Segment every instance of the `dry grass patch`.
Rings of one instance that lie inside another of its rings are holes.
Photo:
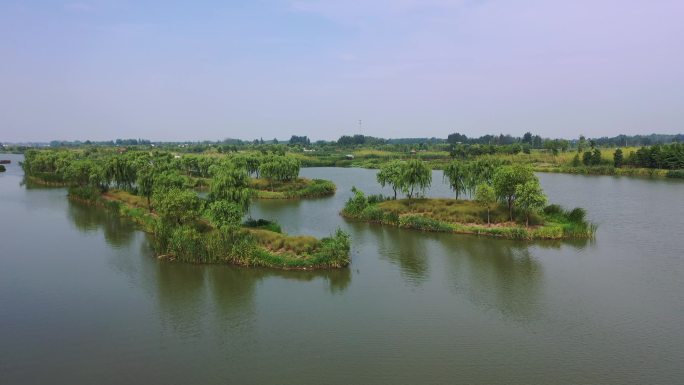
[[[460,200],[445,198],[436,198],[434,199],[414,199],[410,201],[406,199],[396,200],[391,200],[378,203],[378,207],[384,211],[399,215],[408,214],[417,214],[446,223],[462,223],[487,224],[487,214],[485,208],[472,201],[466,200]],[[490,210],[490,220],[492,224],[509,222],[507,207],[497,205]]]

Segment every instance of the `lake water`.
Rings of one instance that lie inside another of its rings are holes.
[[[68,202],[65,190],[23,187],[17,155],[1,155],[14,161],[0,177],[0,384],[573,384],[684,384],[684,183],[678,181],[540,174],[541,182],[553,203],[587,208],[589,218],[600,226],[592,242],[518,242],[464,235],[423,233],[343,220],[338,214],[353,185],[372,193],[380,192],[373,170],[324,168],[303,169],[303,176],[332,179],[339,191],[331,198],[300,201],[261,201],[252,206],[251,216],[277,219],[287,233],[326,236],[340,226],[352,236],[352,263],[348,269],[318,272],[291,272],[223,266],[200,266],[156,261],[144,234],[129,223],[102,210]],[[434,174],[431,196],[452,196],[438,171]]]

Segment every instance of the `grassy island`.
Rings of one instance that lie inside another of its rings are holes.
[[[487,211],[474,201],[444,198],[428,199],[414,199],[382,200],[375,196],[366,197],[363,193],[357,191],[357,195],[349,201],[341,213],[345,217],[376,223],[396,226],[402,228],[426,231],[484,235],[512,239],[522,239],[526,240],[541,239],[592,238],[595,230],[594,226],[585,221],[583,209],[567,211],[556,205],[547,206],[541,213],[532,216],[530,226],[509,220],[507,207],[499,205],[490,210],[490,224],[487,223]]]
[[[378,183],[392,187],[395,193],[394,198],[375,195],[367,196],[361,191],[353,188],[354,196],[348,200],[341,213],[344,217],[416,230],[485,235],[513,239],[545,239],[592,238],[597,227],[585,220],[585,210],[578,208],[568,211],[557,205],[548,205],[538,180],[529,167],[505,165],[499,162],[483,162],[467,167],[462,164],[455,163],[445,170],[445,179],[456,193],[456,199],[435,198],[429,199],[418,196],[432,184],[430,168],[418,159],[406,162],[393,162],[381,168],[377,175]],[[469,193],[476,198],[472,200],[458,199],[461,193]],[[396,194],[399,190],[406,194],[407,199],[397,199]]]
[[[249,266],[260,266],[283,269],[318,269],[343,267],[349,265],[350,236],[340,230],[328,237],[320,239],[308,236],[291,236],[284,234],[276,223],[265,220],[242,221],[253,195],[247,170],[229,156],[216,161],[206,170],[209,187],[207,199],[200,198],[194,188],[193,178],[183,174],[183,165],[170,153],[159,151],[148,152],[140,151],[121,153],[117,152],[43,151],[27,151],[22,165],[28,179],[69,186],[69,197],[74,200],[107,208],[136,222],[145,231],[152,235],[154,249],[160,259],[196,263],[226,263]]]
[[[252,178],[250,181],[250,186],[254,191],[254,197],[258,199],[285,199],[312,198],[328,196],[334,194],[336,190],[335,184],[329,181],[320,179],[309,179],[300,177],[289,181],[284,181],[272,180],[261,178]]]

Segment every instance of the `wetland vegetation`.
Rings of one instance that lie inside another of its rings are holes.
[[[76,200],[105,207],[136,222],[147,232],[153,235],[155,249],[160,258],[197,263],[224,263],[292,269],[331,268],[343,267],[349,264],[349,236],[340,230],[322,239],[305,236],[289,236],[283,233],[277,225],[263,226],[243,225],[242,221],[249,208],[253,195],[248,169],[231,157],[215,158],[201,158],[202,165],[188,171],[188,164],[166,151],[139,151],[121,152],[108,150],[102,151],[34,151],[27,151],[22,165],[28,178],[47,184],[58,184],[69,186],[69,196]],[[283,156],[274,156],[269,162],[288,164],[288,174],[275,176],[263,168],[262,178],[278,178],[277,183],[283,184],[287,180],[298,181],[299,162]],[[196,183],[192,177],[207,178],[209,187],[208,196],[203,200],[194,189]]]
[[[510,165],[494,158],[468,162],[454,161],[445,168],[444,177],[455,194],[457,199],[423,198],[422,193],[431,185],[431,171],[425,163],[415,159],[407,162],[396,161],[388,163],[378,171],[377,180],[382,186],[389,185],[395,193],[393,197],[374,195],[367,196],[361,191],[353,188],[354,196],[349,199],[341,213],[345,217],[417,230],[485,235],[514,239],[543,239],[592,238],[597,227],[585,220],[585,210],[578,208],[568,211],[557,205],[547,205],[547,198],[531,168],[523,165]],[[460,194],[474,196],[473,200],[458,199]],[[398,190],[406,194],[406,199],[397,199]]]

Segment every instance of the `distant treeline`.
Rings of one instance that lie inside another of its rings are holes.
[[[93,141],[89,140],[66,141],[54,140],[48,143],[50,147],[76,147],[85,145],[108,146],[134,146],[138,145],[177,146],[188,147],[206,145],[232,145],[236,146],[253,145],[282,144],[307,146],[314,145],[337,145],[342,146],[365,145],[400,144],[428,145],[441,144],[467,144],[496,145],[527,144],[532,148],[544,148],[544,143],[550,141],[567,141],[571,146],[576,146],[578,142],[585,140],[583,135],[576,139],[544,138],[529,132],[520,137],[502,134],[496,135],[489,134],[476,137],[471,137],[457,132],[448,135],[447,138],[425,137],[401,138],[382,138],[358,134],[354,135],[343,135],[336,140],[330,141],[321,140],[313,142],[306,136],[292,135],[289,140],[279,140],[275,138],[267,141],[262,138],[251,140],[234,139],[230,138],[218,141],[186,141],[182,142],[166,141],[153,141],[146,139],[118,139],[106,141]],[[618,135],[613,137],[585,138],[598,146],[605,147],[646,146],[671,143],[675,142],[680,143],[684,142],[684,134],[652,134],[648,135]]]

